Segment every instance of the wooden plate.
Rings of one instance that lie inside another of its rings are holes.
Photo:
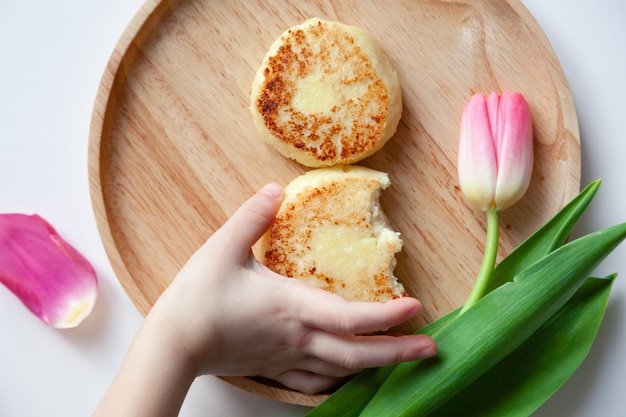
[[[390,173],[392,185],[383,195],[382,204],[396,229],[402,232],[405,243],[396,271],[410,293],[424,302],[424,315],[403,326],[404,331],[415,329],[464,303],[481,261],[485,235],[485,216],[467,205],[457,185],[456,160],[461,111],[472,93],[511,90],[523,92],[533,111],[536,157],[531,187],[522,201],[502,214],[501,256],[505,255],[576,195],[580,186],[580,150],[576,114],[567,83],[554,52],[535,20],[518,0],[466,1],[358,1],[334,0],[325,2],[218,0],[149,1],[143,6],[117,45],[104,74],[95,105],[90,136],[89,173],[92,198],[99,230],[117,277],[138,309],[145,315],[188,257],[257,189],[271,180],[285,185],[306,169],[265,145],[256,134],[248,108],[250,83],[267,49],[283,30],[314,16],[361,26],[377,38],[397,70],[403,90],[404,111],[396,136],[382,150],[361,164]],[[315,406],[325,396],[308,396],[250,378],[223,378],[229,382],[251,392],[285,402]]]

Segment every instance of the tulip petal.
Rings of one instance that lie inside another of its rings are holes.
[[[492,121],[490,117],[486,98],[482,95],[476,94],[470,99],[465,108],[462,115],[458,157],[458,171],[461,190],[472,205],[482,210],[488,210],[493,205],[497,178],[497,157],[492,130]]]
[[[495,192],[495,199],[497,208],[502,210],[516,203],[527,191],[531,178],[533,166],[533,138],[531,113],[528,104],[522,95],[514,92],[504,92],[500,98],[499,109],[499,124],[497,137],[499,142],[498,151],[498,177]]]
[[[493,136],[494,144],[496,148],[496,152],[498,155],[498,151],[501,147],[501,134],[500,130],[501,122],[500,101],[500,97],[497,93],[493,92],[488,96],[487,102],[487,108],[490,121],[491,131]]]
[[[488,98],[480,94],[474,95],[465,107],[462,117],[458,159],[459,182],[462,192],[473,206],[484,211],[492,209],[502,210],[516,203],[527,191],[531,179],[533,164],[533,143],[532,120],[529,107],[522,94],[507,91],[500,95],[492,92]]]
[[[77,326],[92,310],[97,294],[97,277],[91,264],[75,249],[60,237],[54,228],[46,221],[38,215],[10,214],[0,214],[0,282],[16,295],[26,307],[47,324],[56,328],[68,328]]]

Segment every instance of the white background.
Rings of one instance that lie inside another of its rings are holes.
[[[104,393],[142,319],[119,285],[104,252],[91,209],[87,177],[87,140],[92,107],[102,73],[120,35],[142,4],[142,0],[40,0],[18,1],[2,0],[0,7],[0,212],[38,213],[51,222],[64,237],[91,260],[100,277],[99,300],[91,316],[78,328],[61,332],[47,327],[30,314],[10,292],[0,285],[0,417],[55,416],[88,416]],[[602,176],[604,183],[576,233],[581,234],[626,220],[626,23],[626,3],[621,0],[524,0],[552,43],[567,76],[577,108],[582,139],[583,185]],[[615,284],[605,319],[589,357],[574,376],[537,412],[535,416],[616,417],[626,416],[626,276],[621,276]],[[302,416],[308,408],[283,404],[245,393],[211,376],[196,380],[181,414],[185,416]],[[598,269],[597,276],[617,272],[626,275],[626,244],[622,245]]]

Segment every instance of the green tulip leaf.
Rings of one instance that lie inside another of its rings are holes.
[[[435,410],[464,389],[515,350],[564,305],[582,285],[596,266],[626,238],[626,222],[619,225],[601,230],[580,238],[557,249],[517,274],[512,282],[507,282],[481,299],[471,308],[433,335],[440,349],[436,358],[398,364],[385,380],[363,411],[361,416],[374,416],[391,415],[395,417],[425,415]]]
[[[528,417],[567,381],[585,359],[592,345],[607,307],[614,276],[605,279],[590,278],[566,304],[515,351],[477,380],[467,388],[428,416],[435,417],[461,416],[468,417]]]
[[[597,180],[591,183],[553,217],[501,261],[494,270],[488,292],[511,280],[515,275],[530,265],[561,246],[565,243],[576,224],[597,192],[601,184],[601,180]]]

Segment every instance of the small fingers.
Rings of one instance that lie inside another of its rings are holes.
[[[320,375],[341,378],[355,374],[363,369],[358,368],[347,368],[335,363],[331,363],[316,357],[308,356],[298,364],[298,369]]]
[[[223,236],[227,243],[247,257],[252,246],[265,232],[273,221],[282,200],[283,192],[281,187],[277,184],[270,183],[264,186],[254,195],[241,205],[241,206],[216,233]]]
[[[336,295],[321,290],[311,301],[306,309],[301,310],[301,319],[304,325],[334,333],[350,334],[361,333],[369,333],[387,329],[402,323],[418,314],[421,310],[421,304],[416,298],[404,297],[384,303],[372,302],[348,302]]]
[[[305,347],[306,353],[323,361],[348,369],[359,369],[382,366],[434,356],[437,351],[436,343],[429,337],[424,335],[405,335],[397,337],[386,335],[356,335],[375,332],[393,327],[417,315],[421,311],[422,305],[416,298],[404,297],[384,303],[370,302],[348,302],[340,297],[325,291],[311,292],[306,306],[300,310],[300,319],[303,324],[313,329]]]
[[[289,388],[308,394],[314,394],[328,390],[336,386],[345,380],[345,378],[339,378],[321,375],[302,370],[289,370],[273,378],[271,378]]]
[[[424,335],[408,335],[396,337],[383,335],[369,336],[340,335],[317,331],[306,348],[312,354],[298,365],[298,369],[292,369],[271,378],[290,388],[309,394],[320,392],[334,387],[351,375],[360,371],[361,369],[391,365],[399,362],[415,360],[434,356],[436,352],[436,346],[433,340]]]
[[[307,350],[310,355],[335,365],[348,369],[359,369],[385,366],[401,362],[416,360],[434,356],[437,351],[436,343],[429,337],[424,335],[406,335],[397,337],[386,335],[371,335],[367,336],[347,335],[341,335],[318,331],[310,340]]]

